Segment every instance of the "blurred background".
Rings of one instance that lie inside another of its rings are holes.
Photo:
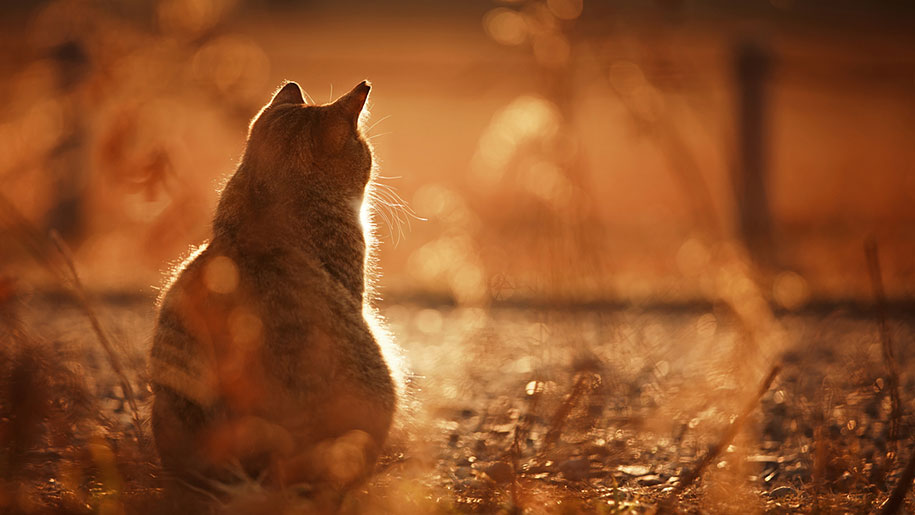
[[[682,0],[589,2],[579,0],[434,2],[178,0],[92,1],[21,1],[3,5],[0,95],[0,190],[26,221],[43,231],[57,230],[73,251],[85,283],[97,289],[153,294],[163,271],[205,238],[219,188],[241,155],[248,121],[283,80],[297,80],[318,104],[365,78],[372,80],[372,138],[383,179],[405,200],[406,209],[383,209],[379,218],[384,295],[473,304],[550,298],[568,301],[679,302],[714,297],[716,288],[706,272],[728,242],[744,247],[763,272],[765,294],[789,309],[811,301],[854,301],[870,297],[862,243],[869,237],[879,242],[888,297],[911,300],[915,290],[915,55],[914,10],[907,2],[818,2],[786,0],[739,2]],[[31,261],[4,235],[0,258],[5,269],[28,275]]]
[[[691,471],[706,478],[683,502],[715,512],[794,511],[823,503],[836,510],[865,511],[884,499],[899,479],[915,425],[915,319],[915,5],[908,1],[794,0],[464,0],[460,1],[26,0],[0,5],[0,337],[17,343],[0,347],[0,508],[29,513],[48,506],[71,513],[148,512],[157,495],[155,455],[148,443],[146,356],[155,316],[154,299],[169,270],[207,237],[219,190],[242,155],[249,121],[284,79],[297,81],[315,103],[328,102],[365,78],[372,81],[367,129],[380,167],[378,222],[381,308],[412,369],[393,446],[395,452],[355,512],[493,512],[501,508],[551,506],[567,511],[637,512],[678,488]]]

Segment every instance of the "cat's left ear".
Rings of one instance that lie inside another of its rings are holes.
[[[347,119],[356,125],[366,102],[371,86],[368,81],[362,81],[349,92],[335,101],[333,105],[337,107]]]
[[[270,104],[272,106],[284,104],[306,104],[301,89],[297,83],[291,81],[284,84],[275,94]]]

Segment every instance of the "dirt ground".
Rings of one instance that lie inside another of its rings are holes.
[[[912,434],[915,393],[912,346],[915,317],[892,311],[888,324],[895,346],[903,409],[898,444],[890,438],[891,402],[874,314],[843,310],[782,315],[777,318],[786,338],[780,355],[781,371],[758,403],[752,399],[769,365],[735,329],[731,315],[717,306],[565,309],[495,307],[490,309],[386,303],[382,310],[413,371],[402,416],[388,452],[370,485],[346,499],[346,509],[354,513],[508,512],[541,513],[647,513],[672,494],[681,480],[721,440],[731,422],[750,405],[746,424],[709,465],[697,482],[675,497],[677,509],[700,513],[865,512],[885,500],[912,448],[904,436]],[[22,320],[79,377],[99,414],[95,420],[74,427],[68,439],[37,444],[27,476],[35,512],[62,510],[75,513],[102,512],[115,508],[141,511],[161,501],[155,488],[156,467],[134,442],[134,422],[124,394],[82,311],[63,296],[35,296],[24,305]],[[147,416],[149,393],[144,384],[145,358],[153,323],[153,298],[108,296],[97,304],[98,315],[116,345],[139,402],[142,419]],[[94,449],[82,474],[71,473],[80,448]],[[896,447],[900,457],[894,461],[885,456]]]

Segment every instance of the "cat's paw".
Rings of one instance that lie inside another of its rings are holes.
[[[315,482],[342,486],[357,483],[369,474],[377,453],[377,447],[370,434],[360,430],[351,430],[339,437],[324,440],[312,449],[282,461],[281,469],[288,485],[300,482]]]
[[[247,416],[234,419],[219,425],[210,432],[206,439],[207,455],[213,464],[221,464],[236,461],[245,462],[252,458],[263,456],[288,456],[292,454],[295,448],[295,441],[288,430],[261,417],[251,416]]]

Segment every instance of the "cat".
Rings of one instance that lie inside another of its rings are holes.
[[[387,438],[398,402],[397,386],[377,340],[367,294],[368,230],[360,220],[367,189],[375,174],[372,149],[359,128],[370,86],[365,80],[348,93],[327,105],[308,105],[297,83],[286,82],[251,121],[244,156],[221,194],[213,222],[211,241],[187,258],[161,296],[151,352],[150,381],[154,396],[151,419],[153,433],[163,469],[179,481],[196,486],[233,480],[240,466],[246,476],[277,484],[308,484],[340,492],[367,479]]]

